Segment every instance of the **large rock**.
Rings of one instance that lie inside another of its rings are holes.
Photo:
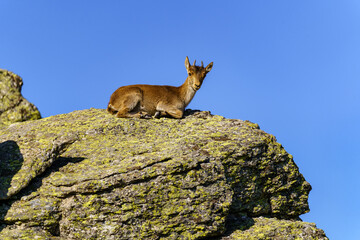
[[[300,173],[292,158],[272,136],[259,129],[257,125],[246,121],[228,119],[205,112],[187,111],[185,119],[117,119],[103,110],[89,109],[39,120],[16,124],[0,130],[0,239],[216,239],[294,239],[298,237],[306,239],[327,239],[324,233],[313,224],[302,222],[298,216],[309,211],[307,199],[311,186]]]
[[[40,113],[36,107],[25,99],[21,94],[21,90],[23,83],[22,79],[17,75],[13,73],[6,70],[0,69],[0,128],[15,122],[20,122],[28,120],[35,120],[41,118]]]

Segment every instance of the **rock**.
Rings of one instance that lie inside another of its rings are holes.
[[[13,73],[6,70],[0,69],[0,128],[16,122],[20,122],[28,120],[35,120],[41,118],[40,113],[36,107],[25,99],[21,94],[21,90],[23,83],[22,79],[17,75]]]
[[[260,130],[258,125],[247,121],[235,120],[212,115],[208,112],[187,111],[184,119],[118,119],[100,109],[89,109],[9,126],[0,130],[0,173],[7,173],[2,176],[0,190],[0,239],[182,239],[281,239],[294,239],[286,236],[293,236],[318,239],[327,239],[324,233],[313,224],[301,222],[299,216],[309,211],[307,199],[311,186],[300,173],[291,155],[286,152],[273,136]]]
[[[222,240],[243,239],[246,240],[271,239],[310,239],[327,239],[323,231],[317,228],[314,223],[308,223],[300,221],[288,220],[282,220],[271,218],[258,217],[251,219],[251,225],[248,229],[244,230],[236,230],[228,236],[220,238]]]

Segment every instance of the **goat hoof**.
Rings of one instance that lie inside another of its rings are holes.
[[[152,118],[150,114],[146,114],[140,113],[140,118],[144,119],[148,119]]]
[[[162,112],[158,111],[154,114],[154,118],[160,118],[161,114],[161,113]]]

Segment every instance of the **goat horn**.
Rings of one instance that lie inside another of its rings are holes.
[[[194,60],[193,66],[195,66],[196,60]]]
[[[203,61],[201,61],[201,67],[203,67]]]

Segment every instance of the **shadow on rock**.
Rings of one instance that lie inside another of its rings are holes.
[[[252,227],[255,223],[255,221],[251,218],[244,214],[243,215],[239,214],[229,214],[226,219],[226,224],[225,222],[226,228],[225,236],[226,235],[231,235],[234,231],[239,230],[244,231]]]
[[[24,161],[23,157],[20,151],[19,147],[15,141],[6,141],[0,144],[0,200],[8,199],[8,189],[10,188],[12,179],[15,174],[20,170]]]
[[[4,226],[3,224],[5,215],[6,215],[7,211],[10,207],[4,200],[8,199],[8,189],[10,188],[12,179],[16,173],[20,170],[24,161],[23,157],[20,151],[18,144],[14,141],[9,141],[11,140],[0,143],[0,232]]]
[[[23,189],[17,194],[17,198],[22,198],[22,197],[30,195],[32,193],[37,191],[42,185],[43,179],[47,178],[48,176],[54,172],[60,171],[59,170],[59,169],[69,164],[76,163],[78,163],[84,160],[86,158],[80,157],[73,158],[67,157],[60,157],[56,159],[56,160],[53,164],[40,175],[32,180],[28,186]]]
[[[28,185],[15,195],[9,196],[9,188],[11,188],[11,183],[15,175],[18,173],[22,166],[24,161],[23,155],[21,154],[20,149],[18,145],[15,141],[6,141],[1,143],[0,144],[0,233],[10,223],[5,220],[6,216],[13,203],[25,196],[28,196],[32,193],[37,191],[42,185],[43,179],[47,177],[52,173],[57,171],[68,164],[81,162],[85,159],[81,157],[73,158],[59,157],[54,161],[52,165],[47,168],[44,172],[33,179],[31,181]],[[55,236],[57,235],[55,230]]]

